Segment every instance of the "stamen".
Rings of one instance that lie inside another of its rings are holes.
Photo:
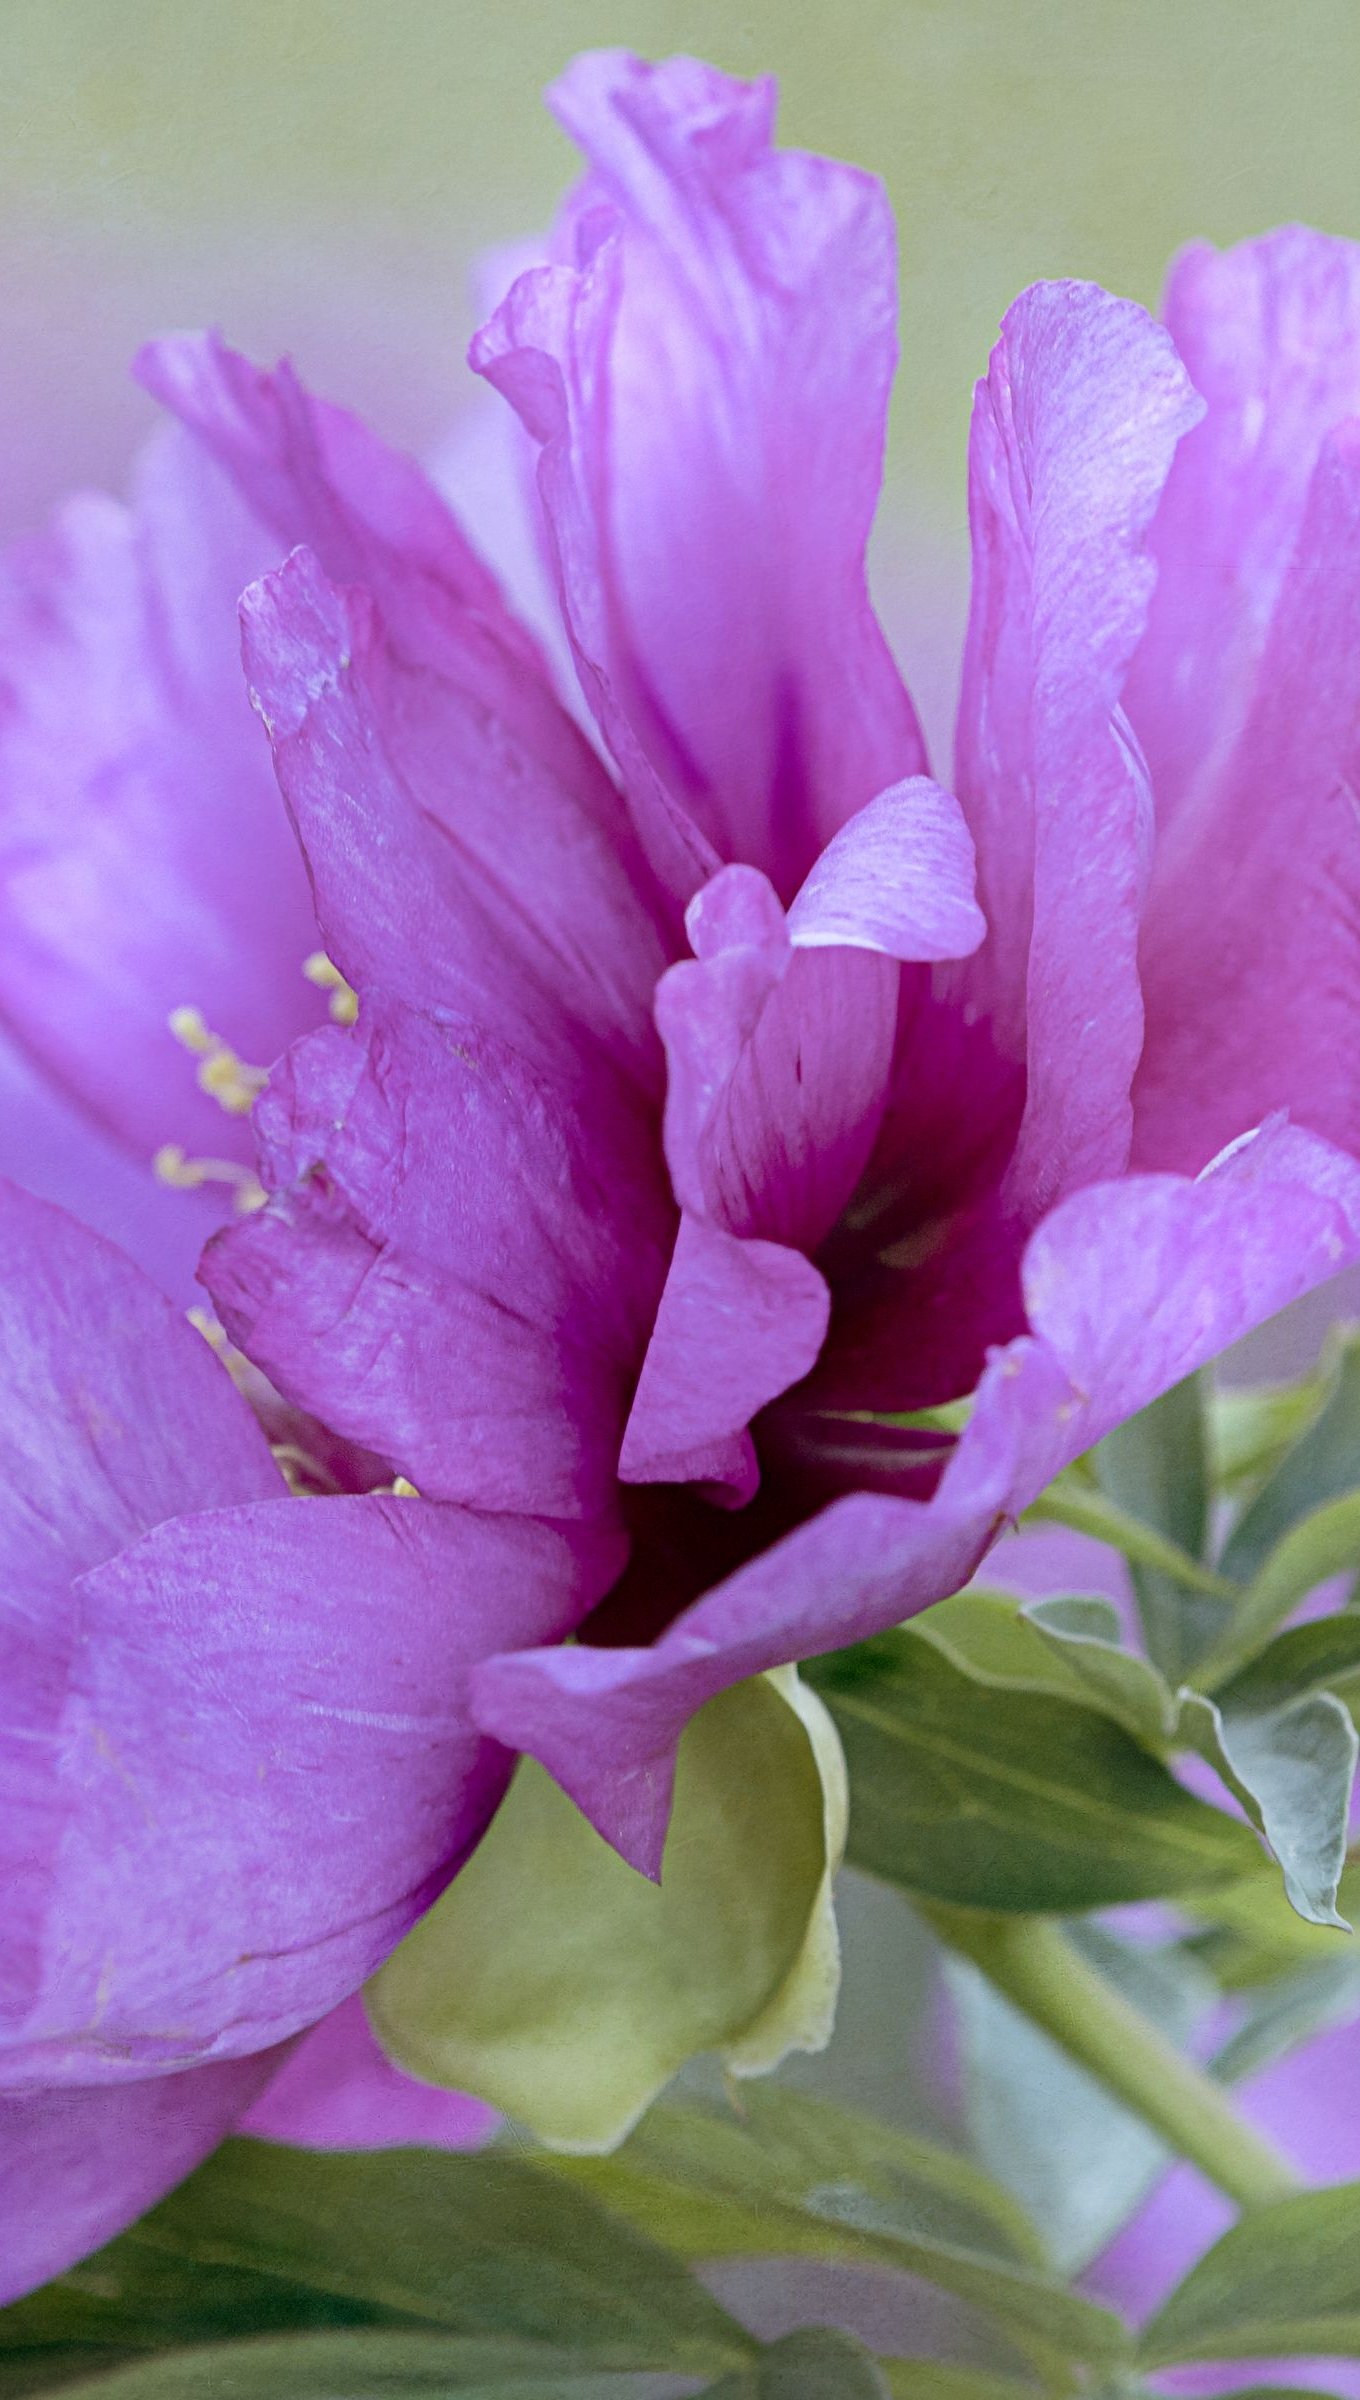
[[[319,989],[329,992],[329,1014],[332,1021],[343,1026],[353,1025],[357,1020],[359,1004],[357,994],[326,953],[319,951],[312,954],[304,961],[302,971],[307,980]]]
[[[248,1065],[223,1039],[212,1031],[198,1008],[186,1005],[174,1009],[167,1020],[173,1037],[190,1053],[201,1060],[197,1076],[198,1085],[230,1115],[247,1115],[269,1079],[265,1070]]]
[[[421,1496],[417,1488],[409,1479],[402,1475],[398,1475],[395,1479],[391,1488],[393,1496],[408,1498],[417,1498]]]
[[[251,1170],[231,1161],[209,1158],[190,1158],[179,1144],[170,1143],[162,1146],[155,1154],[152,1165],[156,1178],[172,1188],[183,1190],[197,1190],[212,1182],[234,1186],[234,1208],[241,1214],[252,1213],[266,1204],[267,1194],[260,1180]]]

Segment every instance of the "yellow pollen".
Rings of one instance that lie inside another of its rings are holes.
[[[395,1479],[391,1488],[393,1496],[408,1498],[419,1498],[420,1494],[416,1486],[407,1477],[399,1475]]]
[[[268,1196],[260,1180],[251,1170],[231,1161],[209,1158],[190,1158],[179,1144],[163,1144],[152,1160],[153,1172],[162,1183],[179,1190],[196,1190],[214,1182],[234,1187],[234,1207],[239,1214],[252,1213],[265,1205]]]
[[[357,994],[326,953],[319,951],[309,955],[303,964],[303,974],[314,986],[329,993],[329,1014],[333,1022],[343,1026],[353,1025],[357,1020],[359,1004]]]
[[[175,1008],[168,1018],[169,1029],[178,1044],[200,1060],[197,1077],[200,1088],[230,1115],[247,1115],[267,1082],[267,1071],[246,1064],[228,1044],[208,1026],[200,1010],[188,1005]]]

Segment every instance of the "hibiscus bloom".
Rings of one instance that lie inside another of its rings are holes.
[[[533,639],[426,480],[284,370],[261,376],[213,339],[159,345],[141,370],[182,426],[154,451],[133,508],[81,503],[15,564],[3,621],[0,1012],[19,1041],[110,1132],[169,1174],[243,1204],[209,1246],[201,1273],[231,1338],[359,1485],[408,1476],[424,1497],[398,1502],[372,1490],[279,1504],[267,1450],[210,1403],[111,1263],[63,1269],[62,1359],[108,1325],[149,1350],[135,1389],[110,1395],[139,1483],[126,1509],[28,1590],[19,1614],[42,1723],[64,1729],[23,1853],[38,1858],[32,1944],[7,2034],[14,2075],[159,2107],[163,2072],[220,2078],[182,2166],[249,2098],[264,2054],[354,1988],[453,1871],[494,1806],[510,1753],[536,1754],[625,1856],[655,1872],[680,1730],[705,1699],[749,1676],[859,1638],[965,1581],[998,1528],[1111,1425],[1360,1250],[1354,1077],[1360,272],[1347,246],[1303,233],[1176,271],[1167,330],[1093,286],[1037,286],[1011,310],[979,392],[970,472],[976,563],[952,796],[931,779],[915,715],[873,615],[863,574],[893,358],[894,245],[878,187],[850,169],[771,148],[773,93],[691,63],[584,58],[554,104],[591,161],[547,259],[519,279],[473,349],[537,451],[536,497],[562,618],[598,746],[568,712]],[[297,1827],[244,1770],[268,1738],[311,1758],[323,1712],[328,1779],[309,1819],[317,1880],[300,1896],[283,1867]],[[233,675],[228,596],[243,602],[247,675],[310,879],[310,896]],[[338,1680],[301,1701],[255,1671],[281,1644],[319,1642]],[[148,1778],[184,1841],[168,1848],[131,1829],[109,1756]],[[107,1369],[70,1385],[54,1352],[43,1439],[74,1458],[72,1410]],[[207,1771],[229,1694],[250,1690],[238,1785]],[[954,1448],[900,1420],[969,1390],[986,1370]],[[51,1241],[28,1226],[37,1298],[15,1343],[40,1332]],[[319,943],[335,979],[335,1023],[298,971]],[[201,1091],[166,1074],[169,1016],[197,1059]],[[316,1840],[332,1802],[354,1841]],[[471,1598],[436,1628],[432,1592]]]

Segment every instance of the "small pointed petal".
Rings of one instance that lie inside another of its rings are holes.
[[[1079,1191],[1045,1219],[1026,1252],[1024,1290],[1031,1332],[993,1355],[968,1424],[929,1502],[860,1495],[839,1502],[692,1605],[648,1650],[574,1648],[494,1657],[473,1673],[473,1706],[484,1729],[538,1757],[613,1844],[643,1872],[656,1872],[664,1838],[677,1733],[703,1699],[736,1680],[876,1633],[962,1585],[996,1536],[1068,1461],[1234,1339],[1360,1254],[1360,1169],[1315,1138],[1279,1123],[1239,1145],[1202,1178],[1139,1177]]]
[[[1143,631],[1155,573],[1147,533],[1179,439],[1202,412],[1167,335],[1134,305],[1074,282],[1033,286],[1010,309],[975,406],[969,468],[974,584],[959,719],[956,779],[979,852],[980,899],[990,933],[976,960],[952,982],[992,1019],[1003,1054],[1025,1062],[1029,1084],[1008,1196],[1027,1223],[1078,1184],[1124,1170],[1132,1128],[1129,1090],[1143,1035],[1136,952],[1152,830],[1146,776],[1119,707],[1130,662]]]
[[[584,687],[683,901],[705,874],[702,858],[683,832],[688,818],[721,856],[756,862],[788,899],[838,824],[881,789],[925,763],[919,730],[867,598],[863,557],[881,473],[885,414],[895,351],[896,268],[890,212],[874,180],[846,166],[772,147],[773,85],[740,83],[685,57],[655,65],[609,50],[577,59],[549,95],[560,120],[587,153],[591,171],[566,215],[558,263],[525,274],[473,346],[473,363],[503,391],[543,449],[540,482],[569,627]]]
[[[768,1241],[736,1238],[688,1214],[682,1218],[676,1249],[620,1454],[619,1472],[625,1482],[735,1481],[734,1498],[747,1499],[751,1486],[745,1431],[761,1407],[810,1372],[825,1338],[831,1299],[819,1270],[796,1250]],[[726,1476],[714,1474],[715,1454],[734,1461]]]

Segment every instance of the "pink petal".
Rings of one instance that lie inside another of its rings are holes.
[[[394,2066],[380,2050],[370,2028],[361,1995],[355,1994],[330,2012],[297,2041],[240,2122],[241,2133],[307,2148],[361,2150],[411,2145],[462,2150],[480,2147],[500,2122],[494,2109],[470,2096],[421,2084]]]
[[[19,2299],[114,2237],[177,2184],[222,2140],[279,2064],[280,2052],[270,2052],[126,2085],[0,2097],[0,2305]]]
[[[550,95],[559,118],[587,153],[592,170],[569,211],[560,246],[570,261],[526,274],[474,345],[473,363],[503,390],[543,449],[540,481],[567,618],[584,686],[682,900],[707,871],[684,825],[692,817],[722,856],[757,862],[787,898],[837,825],[885,786],[923,766],[921,736],[866,596],[863,555],[878,490],[894,341],[896,274],[891,217],[879,185],[854,169],[771,146],[773,86],[740,83],[683,57],[654,66],[612,50],[577,59]]]
[[[317,936],[306,881],[241,679],[235,617],[239,589],[269,558],[271,541],[184,436],[158,438],[142,458],[130,507],[90,494],[69,501],[49,535],[11,554],[0,590],[0,1014],[45,1072],[144,1162],[168,1142],[195,1154],[249,1160],[249,1130],[197,1088],[194,1063],[167,1030],[170,1011],[191,1003],[244,1060],[265,1065],[320,1012],[300,969]]]
[[[1262,657],[1301,524],[1321,443],[1330,430],[1360,411],[1360,245],[1288,225],[1221,253],[1204,243],[1191,244],[1171,268],[1164,309],[1167,327],[1206,406],[1204,418],[1178,451],[1151,535],[1158,579],[1146,634],[1130,675],[1126,703],[1150,766],[1160,825],[1210,799],[1256,700]]]
[[[1178,440],[1201,412],[1167,336],[1137,308],[1086,284],[1034,286],[1010,309],[974,410],[970,473],[974,584],[959,721],[957,778],[979,852],[980,900],[991,930],[977,961],[953,981],[992,1019],[1002,1053],[1027,1063],[1027,1103],[1007,1189],[1028,1222],[1065,1191],[1126,1165],[1131,1129],[1129,1089],[1143,1034],[1135,951],[1151,834],[1146,778],[1119,709],[1123,683],[1146,620],[1154,573],[1146,535]]]
[[[172,1519],[76,1583],[76,1624],[48,1775],[44,1932],[27,2001],[0,2054],[0,2079],[8,2085],[114,2082],[265,2048],[325,2015],[371,1973],[462,1863],[498,1804],[511,1761],[471,1725],[466,1704],[468,1666],[495,1645],[562,1640],[619,1570],[618,1544],[524,1520],[375,1496],[277,1500]]]
[[[831,1303],[826,1284],[814,1266],[796,1250],[760,1239],[738,1239],[688,1214],[682,1218],[674,1256],[620,1454],[619,1471],[624,1481],[673,1483],[693,1480],[730,1485],[732,1498],[746,1500],[754,1487],[754,1460],[745,1431],[762,1405],[809,1373],[824,1341]]]
[[[1360,1252],[1360,1170],[1315,1138],[1280,1124],[1243,1143],[1199,1181],[1150,1176],[1080,1191],[1051,1213],[1031,1241],[1025,1261],[1025,1301],[1032,1332],[994,1354],[967,1427],[930,1502],[858,1495],[841,1501],[707,1594],[648,1649],[566,1649],[492,1657],[473,1673],[473,1706],[484,1729],[540,1758],[608,1839],[643,1872],[659,1870],[679,1730],[703,1700],[735,1680],[878,1632],[965,1583],[992,1540],[1065,1463],[1220,1349]]]
[[[1352,1152],[1360,1151],[1360,1087],[1354,1065],[1360,1043],[1360,529],[1360,422],[1327,437],[1315,468],[1296,552],[1285,577],[1237,747],[1196,800],[1187,800],[1159,851],[1147,916],[1141,967],[1148,1017],[1145,1050],[1135,1087],[1137,1162],[1194,1169],[1232,1137],[1280,1107]]]

